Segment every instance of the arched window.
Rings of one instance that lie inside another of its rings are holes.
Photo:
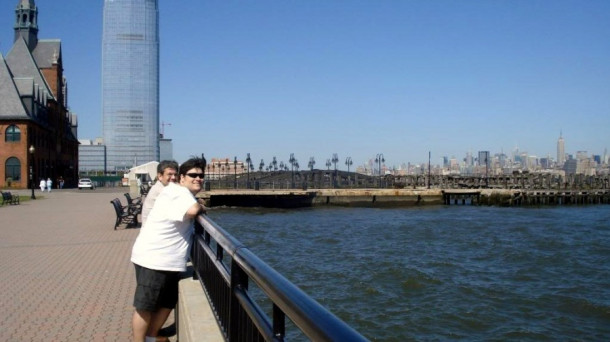
[[[18,158],[14,157],[11,157],[7,159],[5,167],[5,180],[9,178],[10,178],[14,181],[20,181],[21,173],[21,164]]]
[[[20,129],[15,125],[11,125],[6,129],[5,136],[5,141],[8,142],[18,142],[20,141],[21,133]]]

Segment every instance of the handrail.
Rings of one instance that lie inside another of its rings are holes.
[[[250,250],[208,217],[200,214],[196,220],[196,231],[191,258],[195,275],[207,292],[219,323],[228,341],[241,341],[264,340],[283,341],[285,337],[285,317],[288,317],[309,339],[317,341],[368,341],[368,340],[264,262]],[[273,304],[273,317],[269,318],[248,293],[248,281],[254,282]],[[225,251],[231,258],[229,268],[223,261]],[[212,239],[217,247],[215,252],[212,248]]]

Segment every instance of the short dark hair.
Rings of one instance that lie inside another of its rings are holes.
[[[157,173],[159,174],[163,174],[166,168],[171,168],[175,170],[178,171],[179,167],[177,162],[173,160],[164,160],[160,162],[157,167]]]
[[[190,170],[194,168],[200,168],[205,173],[206,162],[205,158],[193,157],[182,164],[180,165],[179,172],[180,176],[185,175]]]

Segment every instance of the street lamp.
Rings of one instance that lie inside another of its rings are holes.
[[[292,182],[291,187],[294,188],[295,186],[294,167],[297,161],[298,160],[294,157],[294,153],[291,153],[290,156],[289,161],[291,165],[291,176]]]
[[[28,150],[31,157],[30,167],[29,171],[29,175],[31,187],[31,199],[36,199],[34,191],[34,186],[33,169],[34,155],[35,151],[35,147],[32,145],[31,145]]]
[[[350,166],[353,164],[352,159],[351,157],[347,157],[345,163],[346,166],[347,164],[348,172],[348,188],[350,185]]]
[[[430,189],[431,173],[431,151],[429,151],[429,155],[428,172],[428,189]]]
[[[225,179],[225,186],[227,189],[229,188],[228,183],[228,179],[227,175],[229,174],[229,158],[226,158],[224,171],[223,174],[223,175]]]
[[[245,188],[249,189],[250,187],[250,176],[249,178],[250,169],[252,166],[251,160],[250,153],[247,153],[246,164],[247,162],[247,187]]]
[[[234,189],[237,189],[236,171],[237,160],[235,155],[234,157],[234,163],[233,161],[234,165]]]
[[[382,183],[382,177],[381,164],[385,162],[384,156],[381,152],[380,154],[377,154],[376,157],[375,162],[378,163],[379,175],[380,175],[379,186],[381,189]]]
[[[311,172],[312,186],[315,187],[314,173],[313,170],[315,164],[315,160],[314,157],[310,157],[308,164],[308,168],[309,167]]]

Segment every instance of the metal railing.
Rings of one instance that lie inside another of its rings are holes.
[[[316,341],[366,341],[368,340],[309,296],[260,259],[245,246],[206,216],[199,215],[195,223],[195,235],[191,256],[194,272],[194,277],[198,279],[206,291],[220,327],[227,341],[283,341],[286,336],[286,317],[290,319],[299,330],[310,339]],[[248,290],[249,282],[253,282],[272,304],[271,319],[253,298]]]

